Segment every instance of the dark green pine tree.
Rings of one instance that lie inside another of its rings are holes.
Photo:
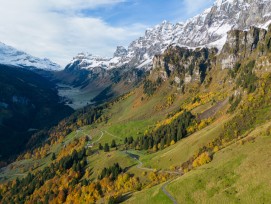
[[[167,146],[170,146],[171,140],[171,139],[170,135],[167,135],[167,141],[166,142]]]
[[[147,138],[144,138],[144,145],[143,146],[144,150],[148,150],[149,148],[149,146]]]
[[[104,152],[109,152],[110,150],[108,143],[105,143],[104,148]]]
[[[112,139],[111,148],[115,148],[117,145],[116,146],[116,142],[117,141],[113,140]]]
[[[133,143],[134,140],[132,136],[131,135],[128,139],[128,143],[129,145]]]
[[[180,125],[178,128],[177,135],[177,139],[180,140],[183,138],[182,129]]]
[[[56,158],[56,157],[55,153],[52,153],[51,161],[52,160],[53,162]]]
[[[102,147],[101,143],[99,143],[99,150],[103,150],[103,145]]]

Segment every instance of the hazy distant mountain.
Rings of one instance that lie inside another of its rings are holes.
[[[41,69],[50,71],[54,71],[61,70],[61,66],[53,62],[48,59],[41,59],[30,55],[22,51],[20,51],[12,47],[0,42],[0,64],[9,65],[13,65],[17,67],[20,67],[33,69],[33,68],[37,69]]]

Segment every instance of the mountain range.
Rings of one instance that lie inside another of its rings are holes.
[[[107,69],[117,68],[125,65],[126,66],[136,68],[142,68],[148,70],[152,68],[152,60],[155,55],[160,54],[170,45],[175,45],[183,47],[188,47],[193,49],[197,47],[215,47],[221,50],[226,41],[227,32],[233,29],[247,30],[252,26],[266,29],[271,22],[271,3],[267,0],[217,0],[212,7],[206,10],[201,14],[194,17],[184,22],[173,24],[167,21],[162,22],[161,24],[146,30],[145,35],[131,42],[127,49],[121,46],[117,48],[116,52],[112,58],[95,57],[92,55],[84,54],[80,54],[74,58],[68,66],[69,67],[76,63],[79,68],[84,69],[102,68]]]
[[[137,85],[140,81],[153,67],[155,56],[160,55],[170,46],[178,46],[194,50],[197,48],[217,48],[219,53],[225,44],[229,30],[249,30],[250,26],[266,29],[271,22],[271,3],[267,0],[217,0],[211,8],[207,9],[202,13],[186,21],[173,24],[167,21],[146,30],[144,35],[130,43],[129,47],[118,46],[112,57],[102,57],[87,53],[80,53],[74,57],[68,65],[64,69],[47,59],[39,59],[2,43],[0,45],[0,64],[12,65],[22,67],[33,69],[51,80],[61,84],[75,88],[75,91],[66,92],[59,89],[60,95],[68,98],[69,102],[73,108],[80,108],[87,104],[94,102],[102,102],[96,99],[103,99],[109,97],[115,97],[127,92]],[[224,59],[225,64],[232,64],[236,61],[233,56],[231,59]],[[82,96],[84,96],[84,101],[82,104]],[[46,69],[46,72],[41,71]]]
[[[119,45],[112,57],[105,58],[86,53],[79,53],[62,71],[47,67],[49,61],[36,58],[2,44],[3,53],[2,59],[7,65],[0,65],[0,177],[0,204],[19,203],[110,203],[144,204],[149,203],[165,204],[176,203],[271,203],[270,181],[271,153],[270,149],[271,139],[271,0],[217,0],[212,7],[201,14],[182,23],[172,24],[166,21],[146,31],[144,36],[132,42],[127,49]]]
[[[153,61],[156,56],[162,54],[170,46],[178,46],[194,50],[197,48],[216,48],[220,52],[225,44],[227,39],[228,32],[232,30],[249,30],[252,25],[266,30],[271,20],[270,9],[271,11],[271,5],[270,1],[260,0],[253,1],[247,0],[224,0],[222,1],[216,1],[213,6],[202,13],[184,22],[173,24],[167,21],[162,22],[161,24],[145,31],[145,35],[131,42],[127,49],[122,46],[118,46],[113,56],[108,58],[101,57],[85,53],[81,53],[74,57],[73,59],[57,77],[63,83],[72,85],[80,89],[82,93],[90,92],[92,96],[88,99],[98,102],[95,97],[99,91],[102,96],[97,98],[106,98],[110,96],[114,97],[124,93],[136,86],[140,79],[146,75],[153,67]],[[120,86],[116,86],[116,82],[128,85],[128,87]],[[73,101],[77,101],[76,96]]]
[[[75,109],[81,108],[89,104],[97,104],[105,102],[131,91],[142,83],[150,74],[158,76],[165,80],[175,76],[174,81],[184,90],[184,85],[197,81],[204,81],[208,71],[214,62],[211,61],[210,56],[216,56],[216,63],[223,69],[231,68],[235,67],[236,63],[249,56],[253,50],[257,48],[262,41],[267,40],[268,25],[271,23],[271,2],[267,0],[217,0],[211,8],[207,9],[202,13],[184,22],[175,24],[165,21],[155,27],[146,30],[145,35],[135,40],[126,48],[122,46],[118,46],[112,58],[105,58],[86,53],[81,53],[74,57],[70,63],[63,69],[57,64],[52,62],[48,59],[41,59],[30,55],[24,52],[0,42],[0,64],[16,67],[23,68],[34,71],[44,77],[48,84],[55,87],[60,97],[58,99]],[[12,107],[7,101],[12,101],[12,97],[17,97],[17,95],[11,96],[0,103]],[[174,61],[178,58],[182,63],[177,65]],[[57,103],[56,96],[53,96],[55,103]],[[4,86],[14,86],[9,83]],[[30,96],[22,95],[24,99]],[[26,131],[31,126],[25,126]],[[172,55],[176,55],[173,60]],[[22,91],[18,91],[19,95]]]
[[[131,42],[127,49],[121,45],[117,47],[113,57],[101,57],[86,53],[80,53],[72,59],[70,63],[66,67],[67,69],[71,67],[78,69],[82,69],[91,70],[95,68],[101,68],[107,70],[124,66],[128,67],[148,70],[152,68],[152,60],[155,55],[162,54],[169,45],[174,45],[194,49],[197,47],[215,47],[221,50],[226,41],[227,32],[233,29],[245,30],[253,26],[266,29],[271,22],[271,3],[267,0],[217,0],[211,8],[207,9],[202,13],[184,22],[180,22],[175,24],[165,21],[158,25],[145,31],[145,35]],[[51,70],[61,70],[60,66],[52,62],[48,59],[41,59],[34,57],[2,43],[0,45],[0,63],[31,68],[35,67],[40,69]]]

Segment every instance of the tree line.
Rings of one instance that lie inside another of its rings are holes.
[[[164,149],[167,146],[174,144],[178,141],[187,136],[188,136],[187,128],[192,124],[195,118],[195,117],[192,113],[188,111],[184,111],[183,114],[182,114],[175,119],[169,124],[161,126],[156,130],[146,134],[146,135],[139,137],[135,139],[133,137],[129,137],[125,138],[124,143],[126,145],[135,149],[142,150],[147,150],[152,149],[155,151]]]

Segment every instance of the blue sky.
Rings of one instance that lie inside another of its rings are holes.
[[[214,0],[150,0],[126,0],[128,1],[121,2],[117,4],[106,7],[100,7],[93,9],[87,9],[81,11],[83,15],[96,17],[101,18],[105,21],[111,25],[116,26],[123,26],[136,23],[145,24],[151,26],[153,26],[165,20],[175,23],[180,21],[184,21],[191,17],[200,13],[213,4]]]
[[[174,23],[186,20],[191,17],[202,12],[213,4],[215,0],[22,0],[0,0],[0,41],[38,57],[51,59],[64,67],[78,52],[86,52],[98,55],[111,57],[117,45],[128,46],[130,42],[143,35],[146,29],[161,23],[164,19]]]

